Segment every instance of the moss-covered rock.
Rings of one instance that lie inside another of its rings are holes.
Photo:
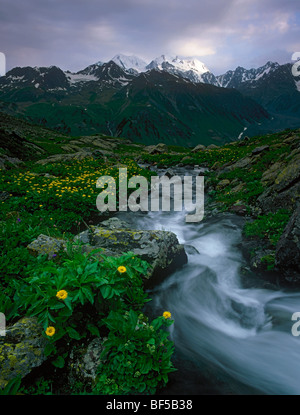
[[[46,359],[44,352],[45,347],[48,341],[43,335],[43,330],[35,318],[26,318],[24,317],[12,326],[6,328],[6,335],[0,338],[0,388],[5,387],[8,381],[17,377],[24,377],[31,372],[32,369],[41,365]]]
[[[96,377],[97,373],[97,369],[101,361],[101,354],[103,351],[103,343],[107,338],[99,338],[101,337],[93,339],[88,345],[84,346],[80,346],[76,345],[72,350],[69,357],[67,370],[68,374],[68,382],[71,387],[78,385],[78,383],[82,384],[84,389],[90,388],[94,381]]]
[[[264,212],[273,211],[289,206],[291,208],[295,208],[297,203],[300,199],[300,155],[298,154],[287,162],[289,163],[278,162],[273,164],[263,175],[262,180],[265,186],[267,186],[265,191],[259,196],[258,201],[259,205]]]
[[[48,255],[48,259],[52,259],[54,257],[62,250],[66,250],[67,242],[61,239],[59,239],[53,238],[46,235],[41,234],[32,243],[27,246],[27,248],[30,252],[32,254],[35,256],[46,254]]]
[[[113,227],[106,224],[99,226],[91,227],[90,230],[85,231],[75,237],[75,240],[96,248],[103,248],[106,255],[119,256],[126,252],[132,252],[143,260],[147,261],[150,265],[148,274],[145,278],[145,284],[147,287],[152,286],[161,281],[176,269],[187,262],[187,256],[183,246],[179,244],[178,240],[175,234],[167,231],[149,230],[135,230],[129,229],[129,225],[122,221],[117,226],[115,221]]]
[[[261,181],[264,186],[273,185],[280,171],[283,169],[284,165],[282,162],[275,162],[275,163],[271,165],[269,169],[268,169],[263,173]]]

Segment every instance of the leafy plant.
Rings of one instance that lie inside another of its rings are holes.
[[[108,317],[104,320],[104,324],[110,329],[107,340],[104,343],[104,350],[101,356],[101,363],[99,366],[94,393],[103,394],[134,394],[138,393],[149,394],[154,394],[159,386],[165,385],[168,380],[168,374],[175,370],[172,364],[171,359],[173,351],[173,343],[168,339],[169,333],[161,328],[170,326],[174,321],[168,317],[172,315],[166,311],[166,317],[160,316],[150,323],[145,315],[141,313],[139,314],[132,309],[122,314],[118,312],[111,311]]]
[[[110,310],[123,310],[133,307],[140,309],[148,299],[143,290],[141,275],[146,272],[148,264],[129,253],[119,258],[101,256],[101,261],[95,259],[96,251],[89,254],[83,254],[79,251],[74,251],[72,259],[67,259],[59,266],[52,264],[47,265],[43,264],[31,271],[31,275],[21,281],[15,281],[15,292],[14,300],[17,307],[17,313],[23,312],[30,316],[36,316],[39,323],[43,326],[44,334],[50,340],[46,350],[47,355],[51,354],[57,356],[53,363],[58,367],[63,367],[67,354],[58,353],[56,342],[63,338],[79,340],[90,334],[99,336],[99,330],[102,325],[101,318],[107,315]]]
[[[27,387],[24,386],[20,388],[20,392],[23,394],[28,395],[52,395],[52,381],[47,380],[44,377],[38,378],[34,384]]]

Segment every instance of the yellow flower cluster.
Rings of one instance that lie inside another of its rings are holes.
[[[38,175],[29,171],[24,172],[20,171],[13,174],[10,181],[5,184],[11,184],[16,191],[26,192],[25,200],[33,194],[42,196],[47,198],[55,196],[60,199],[65,196],[69,197],[74,195],[86,200],[90,199],[93,204],[93,196],[98,194],[99,192],[96,186],[97,179],[102,176],[111,176],[117,181],[119,173],[118,168],[106,166],[97,166],[93,159],[85,158],[87,159],[75,161],[64,165],[64,171],[63,176],[58,177],[50,176],[50,177]],[[128,175],[131,176],[140,174],[141,170],[134,161],[129,161],[126,165],[128,171]],[[38,207],[42,208],[44,206],[40,203]]]

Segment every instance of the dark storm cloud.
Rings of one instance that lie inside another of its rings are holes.
[[[148,61],[162,53],[189,56],[198,56],[214,70],[220,73],[239,64],[248,67],[262,64],[269,60],[288,61],[293,52],[300,50],[299,22],[300,4],[299,0],[214,0],[207,1],[191,0],[169,0],[164,2],[156,0],[31,0],[23,1],[1,0],[0,11],[0,50],[6,54],[8,67],[21,66],[41,66],[58,65],[64,69],[79,70],[88,65],[100,60],[106,61],[118,53],[135,54]]]

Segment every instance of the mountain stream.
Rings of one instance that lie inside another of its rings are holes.
[[[300,311],[300,292],[284,289],[272,284],[264,284],[261,279],[251,273],[240,248],[244,218],[230,213],[216,213],[208,216],[198,223],[185,223],[186,212],[160,212],[133,212],[119,213],[120,219],[132,221],[136,229],[151,229],[172,231],[177,235],[179,242],[185,246],[189,262],[171,275],[149,293],[152,300],[148,305],[148,310],[153,316],[160,315],[166,310],[171,312],[174,323],[170,328],[170,337],[175,344],[174,365],[178,370],[170,375],[170,381],[161,394],[184,394],[188,395],[215,394],[300,394],[300,337],[293,336],[291,330],[294,323],[291,319],[293,313]],[[176,169],[176,175],[197,175],[200,171]],[[243,270],[248,270],[248,278]]]

